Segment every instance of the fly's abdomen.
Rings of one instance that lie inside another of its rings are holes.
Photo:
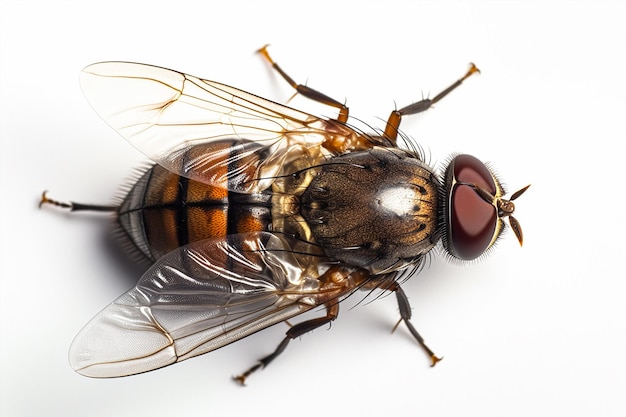
[[[224,237],[229,234],[268,230],[271,220],[271,193],[246,194],[230,192],[225,188],[206,184],[177,175],[158,165],[153,165],[133,184],[118,210],[118,222],[130,242],[150,261],[154,261],[170,251],[186,244],[210,238]]]

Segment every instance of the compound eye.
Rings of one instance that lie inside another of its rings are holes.
[[[453,181],[448,181],[452,188],[448,195],[448,239],[447,246],[450,253],[459,259],[468,260],[475,259],[488,249],[493,239],[498,221],[496,207],[482,199],[473,188],[466,184],[473,184],[492,194],[496,194],[496,185],[490,172],[481,161],[471,155],[459,155],[452,160],[448,169],[448,175],[453,176]]]
[[[452,193],[451,202],[450,247],[452,254],[456,257],[465,260],[471,260],[477,258],[489,247],[494,234],[497,223],[497,214],[494,206],[490,205],[477,195],[473,189],[465,185],[456,185]]]

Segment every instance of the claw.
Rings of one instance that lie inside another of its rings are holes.
[[[438,357],[433,354],[432,356],[431,354],[431,367],[433,367],[444,358],[442,357],[440,358]]]
[[[38,206],[40,209],[44,204],[48,204],[63,208],[69,209],[71,210],[73,206],[71,204],[59,202],[55,200],[51,199],[47,197],[47,190],[44,190],[42,194],[41,199]]]

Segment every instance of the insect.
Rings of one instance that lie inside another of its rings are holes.
[[[265,47],[258,52],[301,95],[337,109],[337,119],[317,117],[219,83],[154,66],[122,62],[102,62],[84,68],[81,77],[82,88],[91,105],[106,122],[155,163],[140,174],[118,206],[102,206],[60,202],[43,195],[41,203],[76,210],[115,211],[119,225],[130,246],[153,264],[135,286],[95,316],[80,332],[70,347],[70,364],[78,373],[92,377],[116,377],[146,372],[220,348],[260,330],[321,306],[326,314],[291,325],[276,350],[234,379],[243,384],[249,375],[266,366],[284,351],[291,340],[338,318],[339,302],[357,291],[378,289],[395,293],[403,323],[435,364],[440,360],[426,344],[411,322],[411,307],[399,282],[417,271],[428,253],[440,242],[447,255],[462,260],[473,260],[491,248],[504,228],[505,217],[521,245],[523,231],[514,216],[515,201],[528,187],[523,188],[505,199],[503,187],[488,166],[473,156],[462,154],[453,156],[440,176],[425,161],[417,146],[402,149],[398,144],[401,118],[425,111],[479,70],[472,64],[465,75],[431,99],[425,99],[392,112],[383,131],[372,135],[348,125],[348,107],[314,89],[294,82],[272,58]]]

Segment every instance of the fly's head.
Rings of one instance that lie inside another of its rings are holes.
[[[508,200],[504,198],[504,191],[495,174],[482,162],[473,156],[462,154],[452,158],[445,171],[443,193],[443,214],[442,221],[444,229],[443,238],[443,245],[446,252],[454,258],[462,260],[474,260],[490,249],[500,236],[504,228],[503,218],[508,218],[510,226],[521,245],[523,241],[523,236],[520,224],[513,216],[515,209],[513,201],[523,194],[529,186],[523,188],[512,194]]]

